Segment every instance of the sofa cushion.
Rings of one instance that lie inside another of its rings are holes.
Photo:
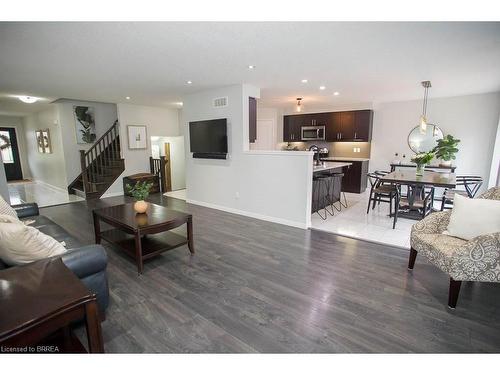
[[[52,237],[60,242],[65,242],[67,249],[72,249],[77,248],[82,246],[82,243],[75,238],[68,234],[68,232],[50,219],[44,216],[34,216],[28,217],[23,220],[29,220],[30,222],[29,226],[36,228],[43,233]]]
[[[2,196],[0,196],[0,215],[9,215],[15,217],[17,220],[18,216],[15,210],[4,200]]]
[[[17,219],[9,215],[0,215],[0,237],[2,240],[0,243],[0,257],[4,263],[11,266],[25,264],[38,260],[50,257],[64,254],[66,250],[62,244],[55,239],[43,233],[37,229],[26,225]]]

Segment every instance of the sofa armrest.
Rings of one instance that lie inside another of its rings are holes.
[[[16,212],[18,216],[20,219],[32,216],[38,216],[39,214],[39,209],[37,204],[35,203],[26,203],[24,204],[12,205],[12,207]]]
[[[427,216],[412,226],[411,233],[414,234],[424,233],[427,234],[440,234],[444,232],[447,228],[450,220],[451,211],[443,211],[441,212],[435,212]]]
[[[107,266],[107,255],[104,248],[100,245],[90,245],[70,250],[61,256],[63,263],[81,279],[105,270]]]
[[[451,257],[450,264],[450,275],[454,280],[471,281],[500,282],[500,232],[477,236],[470,240],[454,252]]]

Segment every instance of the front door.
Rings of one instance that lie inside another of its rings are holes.
[[[15,128],[1,127],[0,130],[0,147],[7,180],[8,181],[19,180],[23,179],[19,152],[17,138]]]

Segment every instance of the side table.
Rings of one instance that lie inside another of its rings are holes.
[[[60,258],[39,261],[23,266],[14,267],[0,271],[0,345],[4,353],[26,352],[31,353],[37,352],[37,346],[43,340],[59,330],[69,332],[69,325],[76,321],[84,320],[86,325],[89,353],[104,353],[102,334],[96,297],[63,263]],[[71,336],[65,333],[65,337]]]

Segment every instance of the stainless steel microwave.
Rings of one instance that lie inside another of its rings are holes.
[[[302,126],[301,129],[301,140],[303,141],[316,140],[325,140],[325,126]]]

